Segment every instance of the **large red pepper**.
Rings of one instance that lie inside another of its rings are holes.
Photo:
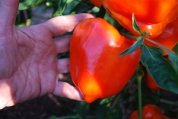
[[[132,45],[132,41],[120,35],[118,31],[114,27],[104,20],[100,18],[94,18],[81,21],[74,31],[71,43],[70,50],[70,68],[72,79],[74,83],[82,93],[84,98],[86,102],[90,103],[99,98],[103,98],[112,96],[121,91],[132,76],[136,69],[139,62],[140,54],[139,49],[132,53],[128,55],[120,57],[119,54],[120,54]]]
[[[159,37],[153,39],[155,40],[155,41],[165,46],[169,49],[171,50],[178,42],[178,19],[173,22],[169,24],[168,25],[164,31]]]
[[[134,14],[141,29],[141,31],[144,31],[150,33],[151,37],[156,37],[162,33],[167,25],[169,23],[173,21],[177,18],[178,10],[178,1],[176,0],[102,0],[104,6],[118,22],[131,32],[135,34],[137,33],[133,31],[132,24],[132,14]]]

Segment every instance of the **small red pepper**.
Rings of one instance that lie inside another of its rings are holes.
[[[145,119],[170,119],[162,113],[159,107],[155,106],[157,105],[147,104],[149,105],[145,105],[142,110],[142,118]],[[136,111],[138,110],[134,111],[131,115],[129,119],[138,119],[138,111]]]

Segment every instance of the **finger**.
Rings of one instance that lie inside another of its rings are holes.
[[[94,17],[90,14],[87,14],[83,13],[81,14],[73,15],[61,16],[51,19],[48,21],[40,25],[44,26],[42,27],[45,29],[49,32],[50,32],[52,36],[57,36],[63,34],[67,32],[71,32],[74,28],[80,21],[84,19],[90,18]]]
[[[76,88],[69,84],[64,82],[57,81],[55,89],[53,93],[55,95],[68,98],[74,100],[78,100],[79,101],[83,100],[81,94],[80,93]]]
[[[61,73],[68,73],[69,71],[69,59],[65,58],[67,59],[62,59],[58,60],[57,66],[58,68],[58,72]]]
[[[69,49],[69,45],[71,38],[71,36],[69,35],[67,36],[66,36],[56,39],[55,42],[57,50],[58,53],[62,53],[68,51]]]
[[[9,84],[7,80],[0,80],[0,109],[2,109],[8,106],[11,106],[15,104],[15,102],[14,98],[12,94],[12,89],[10,88],[12,88]]]
[[[0,20],[1,28],[7,28],[7,27],[15,25],[15,23],[17,12],[19,0],[0,0],[0,14],[1,18]]]

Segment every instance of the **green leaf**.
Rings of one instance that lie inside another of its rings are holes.
[[[73,9],[73,13],[75,13],[75,14],[88,12],[94,7],[85,3],[87,2],[83,1],[83,2],[80,1],[78,5]],[[72,0],[74,1],[76,0]]]
[[[144,66],[145,66],[147,70],[151,75],[155,81],[160,87],[164,89],[175,93],[178,94],[178,75],[170,63],[164,58],[162,50],[161,50],[157,48],[151,47],[146,45],[142,45],[141,48],[142,55],[141,57],[141,61]]]
[[[114,26],[116,25],[114,24],[118,24],[116,20],[108,13],[106,11],[105,17],[104,15],[104,19],[108,21],[108,22]]]
[[[30,8],[34,7],[44,2],[44,0],[22,0],[24,1],[20,1],[19,8],[19,10],[26,10]]]
[[[54,12],[53,16],[59,16],[63,15],[63,13],[65,10],[68,4],[69,4],[73,1],[71,0],[59,0],[58,5],[58,9]]]
[[[173,52],[169,52],[168,55],[168,57],[172,64],[176,72],[178,73],[178,54],[177,54]]]
[[[69,5],[68,3],[67,6],[64,11],[63,14],[64,15],[68,15],[77,10],[74,9],[81,3],[79,1],[75,0],[76,1],[72,1]]]
[[[120,54],[120,56],[124,56],[133,52],[143,44],[144,38],[145,37],[140,36],[142,37],[138,37],[136,42],[128,49],[124,51],[124,52]]]
[[[132,15],[132,26],[134,30],[135,31],[139,34],[143,34],[142,33],[138,25],[135,17],[133,13]]]
[[[178,43],[174,46],[173,50],[177,55],[178,53]]]

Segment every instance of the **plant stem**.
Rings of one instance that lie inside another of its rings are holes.
[[[138,37],[139,36],[135,36],[129,33],[127,33],[120,31],[121,34],[129,38],[134,39],[136,40]]]
[[[138,86],[138,116],[139,118],[137,119],[142,119],[142,85],[141,87],[142,80],[141,82],[142,78],[141,76],[138,76],[137,80]]]
[[[171,101],[163,99],[160,99],[160,102],[171,105],[176,106],[178,106],[178,103],[176,102]]]
[[[103,7],[101,7],[99,13],[95,16],[98,17],[103,18],[105,16],[106,12],[105,8]]]

